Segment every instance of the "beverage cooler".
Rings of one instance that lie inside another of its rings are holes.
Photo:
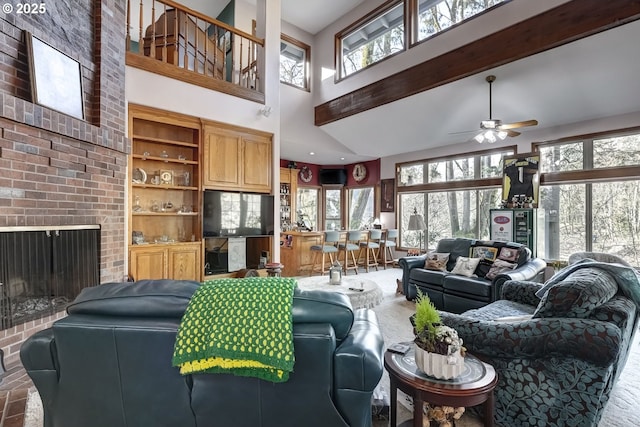
[[[535,209],[490,209],[490,239],[500,241],[513,241],[527,246],[531,250],[533,258],[538,256],[538,247],[543,248],[543,235],[544,225],[543,210]]]

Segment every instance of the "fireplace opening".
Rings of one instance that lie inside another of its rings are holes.
[[[100,245],[100,225],[84,225],[80,226],[35,227],[10,227],[0,228],[0,330],[8,329],[19,324],[48,316],[65,309],[75,298],[83,288],[99,285]]]

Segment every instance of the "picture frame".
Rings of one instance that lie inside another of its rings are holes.
[[[518,155],[506,156],[503,160],[503,182],[502,193],[503,207],[510,208],[537,208],[539,203],[540,172],[539,168],[540,158],[540,153],[523,153]]]
[[[29,32],[25,31],[31,88],[32,102],[79,119],[85,120],[84,109],[81,66],[79,62],[34,36]]]
[[[381,201],[380,212],[394,212],[395,208],[395,179],[383,179],[380,181],[381,195]]]

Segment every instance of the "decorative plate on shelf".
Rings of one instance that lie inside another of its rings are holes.
[[[147,175],[145,171],[141,168],[136,168],[133,170],[132,177],[132,181],[135,183],[142,184],[146,183],[147,177]]]

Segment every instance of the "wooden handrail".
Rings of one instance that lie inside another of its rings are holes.
[[[209,23],[213,24],[233,33],[241,36],[244,38],[249,39],[263,46],[264,46],[264,39],[256,37],[250,34],[238,29],[231,26],[223,22],[210,17],[171,0],[157,0],[159,3],[163,3],[169,6],[173,7],[190,15],[192,15]]]
[[[126,33],[127,65],[144,69],[151,72],[186,81],[208,88],[222,88],[222,92],[254,100],[265,99],[260,86],[261,78],[257,61],[259,49],[264,48],[264,39],[247,33],[172,0],[127,0],[127,29]]]

